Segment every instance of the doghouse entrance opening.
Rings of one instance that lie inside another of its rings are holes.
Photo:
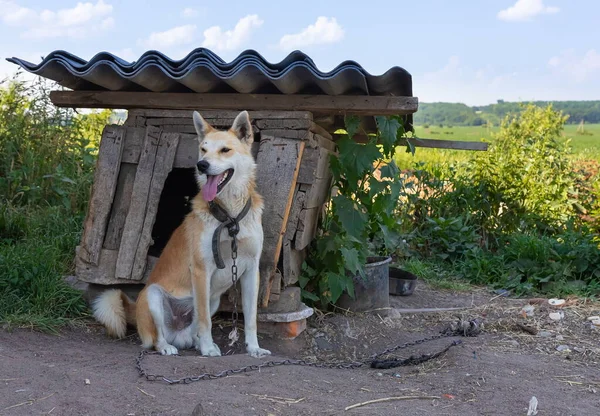
[[[148,254],[155,257],[159,257],[175,229],[182,223],[185,217],[191,210],[191,201],[199,191],[195,178],[194,168],[174,168],[168,175],[163,188],[159,202],[156,218],[152,232],[152,238],[154,243],[150,246]]]

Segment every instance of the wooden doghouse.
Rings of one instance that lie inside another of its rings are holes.
[[[76,250],[76,274],[79,280],[94,284],[108,285],[144,283],[171,234],[189,211],[188,201],[197,193],[193,172],[198,159],[199,146],[190,111],[174,110],[138,110],[130,110],[125,125],[107,125],[102,136],[92,192],[81,243]],[[255,137],[253,153],[257,163],[257,178],[258,190],[265,200],[264,221],[264,249],[261,262],[260,306],[271,311],[294,312],[300,308],[299,292],[292,288],[297,281],[307,246],[315,235],[320,212],[327,199],[331,178],[328,163],[329,154],[336,150],[330,134],[315,124],[311,113],[304,111],[252,111],[251,116]],[[204,118],[216,128],[229,128],[239,111],[224,110],[220,111],[201,111]],[[276,305],[283,293],[286,307]],[[227,309],[230,302],[224,301],[221,309]]]
[[[206,49],[199,48],[180,61],[173,61],[158,52],[150,51],[131,64],[106,53],[98,54],[88,62],[61,51],[52,52],[39,66],[14,58],[8,59],[30,72],[56,81],[72,91],[51,91],[51,101],[59,107],[127,109],[128,115],[124,125],[106,125],[101,139],[93,187],[81,242],[76,251],[76,275],[79,280],[97,288],[118,285],[139,290],[147,278],[172,232],[189,210],[189,201],[198,191],[192,172],[198,159],[198,142],[192,122],[192,110],[198,110],[215,128],[229,128],[240,110],[249,110],[255,134],[254,154],[257,164],[258,188],[265,201],[263,221],[265,239],[260,268],[259,321],[263,322],[262,330],[276,330],[292,338],[302,330],[312,310],[301,303],[297,283],[307,248],[315,236],[319,219],[329,195],[331,180],[328,158],[336,149],[334,132],[344,126],[344,115],[357,115],[362,117],[361,131],[375,131],[375,116],[404,115],[408,127],[419,102],[412,94],[412,78],[403,68],[394,67],[381,76],[371,76],[354,62],[348,60],[326,75],[317,70],[310,58],[296,50],[278,64],[270,64],[254,51],[247,51],[228,64]],[[484,150],[485,144],[426,140],[412,140],[415,146]],[[228,292],[221,304],[222,311],[231,309]]]

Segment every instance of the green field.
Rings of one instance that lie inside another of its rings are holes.
[[[467,126],[441,127],[432,125],[427,128],[420,126],[415,126],[415,135],[420,138],[431,139],[469,141],[492,140],[493,134],[500,130],[498,126],[489,128],[485,126]],[[585,135],[576,132],[579,125],[569,124],[564,127],[564,137],[570,139],[575,159],[587,159],[600,160],[600,124],[585,124]],[[402,154],[397,158],[400,168],[408,168],[417,162],[435,162],[448,161],[448,162],[465,160],[476,152],[469,151],[417,148],[414,158],[411,154]]]

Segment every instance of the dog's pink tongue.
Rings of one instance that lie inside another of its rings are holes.
[[[202,187],[202,195],[205,201],[210,202],[216,197],[218,185],[222,178],[223,178],[224,174],[218,175],[207,175],[207,180],[206,184]]]

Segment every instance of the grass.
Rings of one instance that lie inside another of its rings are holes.
[[[464,278],[455,276],[448,267],[438,262],[415,258],[411,258],[402,263],[400,267],[424,280],[434,289],[455,291],[460,292],[464,292],[472,290],[473,286],[467,282]]]
[[[430,126],[426,129],[422,126],[415,126],[415,135],[420,138],[446,140],[467,141],[490,141],[494,133],[500,131],[498,126],[489,128],[485,126],[460,126],[448,127]],[[574,160],[593,160],[600,161],[600,124],[585,124],[585,135],[577,133],[578,125],[569,124],[564,126],[564,136],[571,139]],[[459,163],[467,161],[479,152],[455,150],[437,149],[417,148],[414,157],[409,153],[402,153],[398,156],[396,161],[402,169],[412,168],[417,162],[437,164],[444,162]]]
[[[65,283],[62,278],[71,272],[75,246],[79,242],[82,217],[69,215],[63,207],[19,207],[4,204],[0,206],[0,275],[0,321],[9,326],[22,327],[30,327],[46,331],[54,331],[57,327],[73,323],[87,315],[87,308],[80,294]]]

